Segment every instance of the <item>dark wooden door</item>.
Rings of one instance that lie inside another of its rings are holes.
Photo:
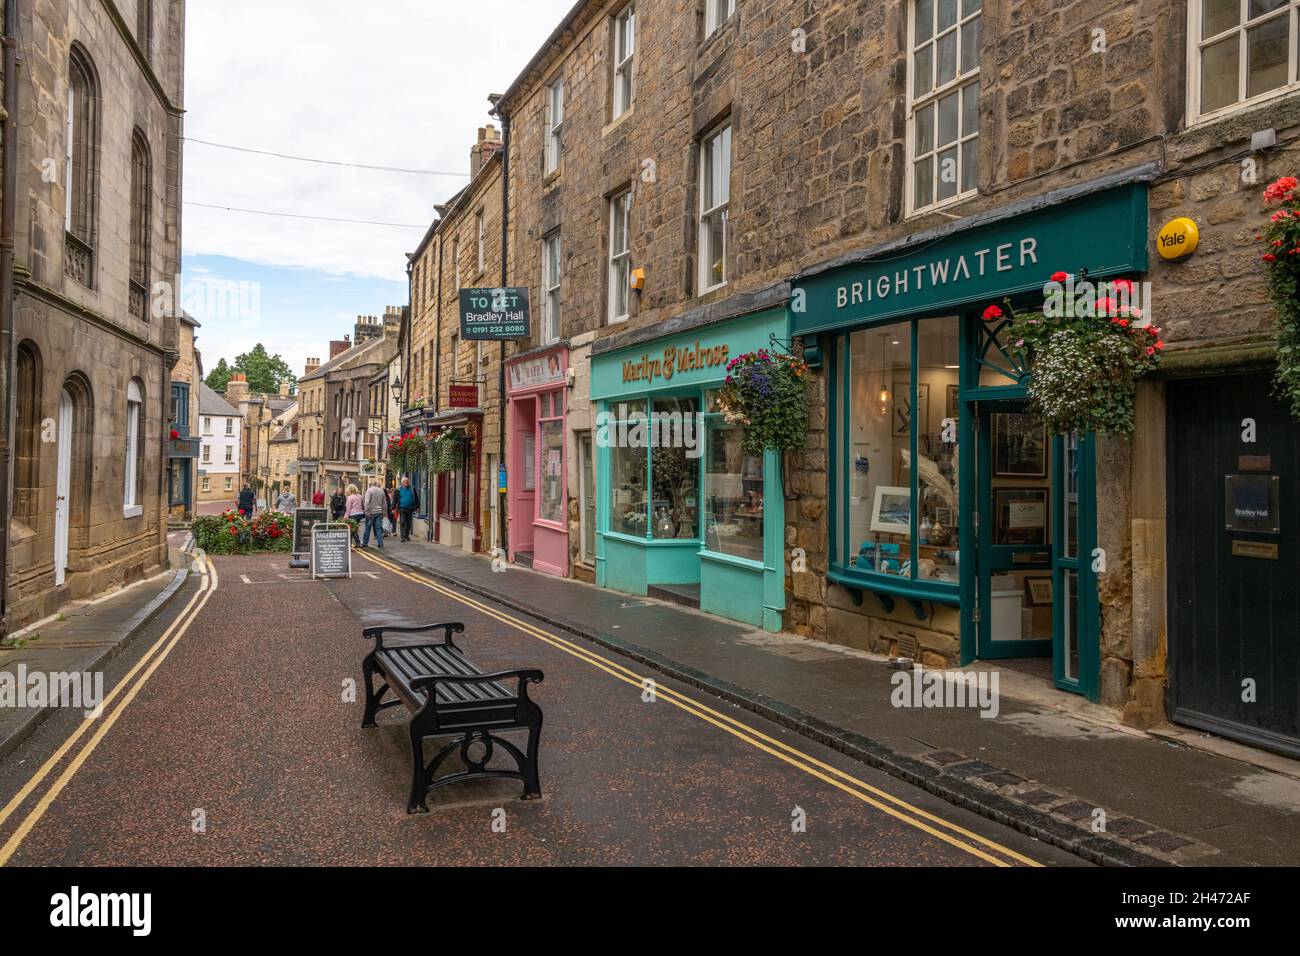
[[[1300,428],[1271,392],[1269,380],[1262,376],[1174,382],[1168,386],[1168,538],[1170,715],[1176,721],[1300,758]],[[1252,422],[1254,442],[1247,440]]]

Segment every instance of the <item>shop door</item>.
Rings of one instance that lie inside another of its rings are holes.
[[[1300,758],[1300,503],[1300,429],[1272,393],[1269,381],[1262,377],[1173,382],[1168,385],[1167,558],[1169,625],[1169,713],[1174,721]]]
[[[1040,419],[1030,413],[1024,401],[981,401],[976,410],[978,501],[975,523],[977,547],[977,609],[973,616],[977,631],[977,655],[983,659],[1046,657],[1052,654],[1053,617],[1050,590],[1053,569],[1051,531],[1054,497],[1051,447]]]
[[[513,418],[513,439],[508,474],[510,497],[508,512],[510,556],[512,560],[517,553],[531,556],[534,546],[533,522],[536,514],[537,456],[537,402],[534,396],[512,400]]]

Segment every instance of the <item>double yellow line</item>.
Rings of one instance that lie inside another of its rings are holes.
[[[132,667],[105,698],[98,718],[85,718],[75,731],[48,759],[0,811],[0,834],[10,819],[90,730],[96,728],[90,739],[43,794],[0,849],[0,866],[6,865],[21,844],[145,684],[187,631],[218,587],[218,574],[205,553],[201,558],[202,577],[199,587],[181,612],[158,639]],[[109,708],[120,695],[122,699],[115,707]]]
[[[852,796],[894,818],[993,865],[1002,867],[1022,865],[1040,868],[1043,864],[909,803],[764,733],[749,725],[670,688],[655,680],[655,693],[657,697],[752,746]],[[648,680],[622,664],[599,655],[584,646],[549,633],[525,621],[480,602],[368,552],[360,552],[361,556],[393,573],[430,589],[519,631],[536,638],[630,685],[643,688]]]

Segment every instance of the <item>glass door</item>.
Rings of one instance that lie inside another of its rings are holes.
[[[986,659],[1045,657],[1052,654],[1054,616],[1052,526],[1056,494],[1053,445],[1040,418],[1032,414],[1024,400],[980,401],[976,417],[977,445],[978,508],[973,521],[977,544],[977,602],[973,619],[976,626],[978,657]]]
[[[1096,699],[1099,664],[1099,606],[1097,598],[1096,575],[1101,557],[1096,549],[1094,469],[1095,463],[1095,439],[1092,435],[1071,434],[1057,440],[1055,485],[1061,489],[1053,525],[1060,529],[1059,542],[1053,550],[1052,596],[1054,609],[1053,649],[1053,679],[1057,687]]]

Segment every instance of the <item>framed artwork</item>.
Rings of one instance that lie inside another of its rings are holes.
[[[1005,477],[1047,478],[1047,438],[1045,426],[1042,420],[1032,414],[1017,412],[996,412],[991,415],[991,432],[994,461],[993,470],[995,475]]]
[[[913,420],[919,422],[922,431],[927,430],[929,418],[929,383],[919,383],[917,391],[917,407],[914,411],[911,405],[911,379],[897,379],[892,382],[893,405],[892,428],[891,433],[893,437],[905,437],[910,435]]]
[[[1040,546],[1048,544],[1048,492],[1046,488],[996,488],[994,492],[995,516],[994,545],[1013,545]]]
[[[1052,576],[1044,576],[1026,577],[1025,582],[1028,600],[1031,605],[1049,605],[1053,603],[1053,585]]]
[[[870,525],[872,531],[880,533],[910,535],[911,507],[911,491],[910,487],[885,486],[876,486]]]
[[[945,416],[955,421],[959,421],[959,386],[955,384],[950,384],[946,386],[947,398],[945,412]]]

